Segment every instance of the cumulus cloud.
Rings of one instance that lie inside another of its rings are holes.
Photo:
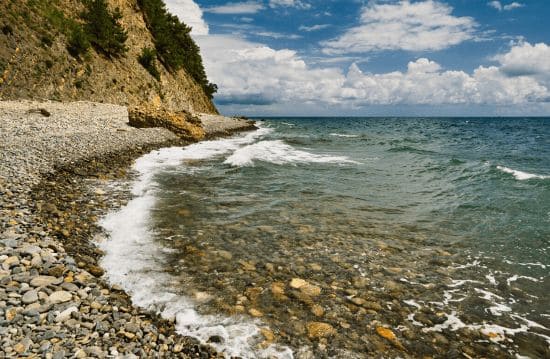
[[[165,2],[167,7],[171,13],[175,15],[182,21],[187,25],[192,27],[192,35],[204,35],[208,34],[209,30],[208,26],[203,18],[203,13],[199,6],[192,0],[166,0]]]
[[[269,6],[273,8],[280,7],[292,7],[296,8],[307,9],[311,8],[310,4],[306,2],[298,0],[270,0],[269,2]]]
[[[486,67],[480,66],[471,74],[461,71],[443,71],[437,63],[424,58],[408,63],[407,71],[403,72],[398,71],[384,74],[366,74],[360,71],[357,66],[352,65],[347,75],[347,80],[342,92],[347,99],[353,102],[364,104],[425,104],[429,105],[452,104],[497,104],[506,105],[530,102],[542,102],[547,100],[550,93],[547,88],[531,77],[509,77],[502,73],[498,67],[494,66]]]
[[[258,12],[263,9],[264,9],[264,5],[260,2],[254,1],[249,1],[245,2],[241,2],[229,3],[224,5],[209,7],[204,9],[205,12],[209,12],[219,14],[253,14]]]
[[[423,57],[409,63],[406,70],[375,74],[363,72],[355,63],[345,72],[337,67],[311,67],[294,51],[285,49],[276,50],[264,45],[229,36],[209,36],[198,38],[205,57],[205,66],[211,80],[219,85],[219,92],[216,98],[220,104],[239,104],[262,105],[291,103],[295,102],[346,107],[359,107],[373,105],[451,105],[455,104],[506,105],[550,101],[549,83],[545,81],[550,73],[549,65],[544,60],[549,47],[544,44],[531,45],[527,43],[513,46],[508,52],[497,57],[498,66],[480,66],[471,73],[444,69],[437,63]],[[532,72],[513,70],[515,64],[524,64]]]
[[[373,2],[362,9],[359,25],[351,28],[338,38],[324,42],[323,52],[327,54],[359,53],[377,50],[406,50],[410,51],[441,50],[473,38],[477,23],[471,17],[457,17],[452,15],[452,8],[445,4],[430,0],[411,3],[407,0],[389,4]]]
[[[209,78],[219,86],[219,91],[215,98],[221,103],[248,103],[252,104],[263,103],[278,103],[291,101],[297,99],[304,101],[332,101],[329,99],[338,97],[338,92],[345,79],[341,71],[335,68],[313,69],[308,67],[304,60],[299,57],[296,52],[288,49],[276,50],[264,45],[255,43],[231,36],[213,36],[197,37],[204,55],[204,62]]]
[[[500,71],[504,74],[510,77],[527,76],[533,77],[550,89],[550,46],[543,43],[532,45],[526,42],[522,42],[512,47],[510,51],[504,54],[495,56],[494,59],[500,63]]]
[[[345,71],[331,62],[331,59],[345,59],[355,61],[353,57],[326,57],[326,61],[317,61],[316,67],[309,63],[295,51],[284,49],[274,49],[266,45],[249,41],[234,35],[208,35],[208,28],[202,18],[202,13],[192,0],[167,0],[170,10],[182,17],[177,11],[185,10],[185,17],[181,19],[189,24],[196,24],[194,36],[200,46],[205,66],[210,80],[220,86],[216,99],[217,103],[228,106],[249,106],[253,108],[268,107],[272,109],[283,108],[289,104],[330,108],[367,108],[371,106],[404,105],[448,106],[459,105],[497,105],[503,108],[510,105],[520,108],[533,105],[550,107],[550,46],[544,43],[532,44],[525,42],[512,43],[508,51],[493,57],[494,66],[480,66],[471,72],[444,69],[440,64],[424,57],[409,62],[405,70],[374,74],[366,71],[368,62],[363,71],[356,62]],[[475,26],[472,19],[452,17],[450,8],[433,1],[418,2],[413,4],[402,0],[399,4],[372,5],[363,10],[362,19],[376,19],[380,25],[397,24],[394,28],[401,28],[403,23],[423,28],[442,44],[449,44],[449,36],[434,36],[434,32],[453,29],[463,37],[468,35]],[[397,21],[393,12],[385,13],[380,6],[396,6],[408,20],[401,22]],[[368,39],[367,46],[378,48],[383,47],[374,39]],[[426,36],[417,31],[411,38],[418,40]],[[368,21],[364,21],[365,26],[370,26]]]
[[[492,7],[498,10],[499,11],[509,11],[518,8],[524,7],[525,5],[521,3],[515,2],[509,3],[511,4],[504,5],[499,1],[490,1],[489,3],[488,1],[488,6]]]

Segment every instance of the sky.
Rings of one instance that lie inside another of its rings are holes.
[[[251,0],[165,0],[169,10],[192,28],[192,35],[200,47],[208,78],[220,88],[214,99],[220,111],[225,115],[270,116],[550,116],[550,0],[497,1],[477,0]]]

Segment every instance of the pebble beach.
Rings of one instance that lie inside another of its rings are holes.
[[[91,357],[182,357],[201,358],[218,357],[214,350],[190,338],[175,334],[173,322],[132,306],[131,299],[120,287],[110,285],[102,279],[104,272],[97,263],[102,253],[92,242],[97,231],[96,220],[112,206],[120,204],[118,200],[108,198],[102,190],[91,192],[85,181],[119,178],[127,175],[126,168],[140,155],[154,149],[171,145],[186,145],[169,130],[157,128],[138,129],[128,126],[128,110],[123,106],[85,102],[66,103],[48,102],[13,101],[0,103],[0,357],[86,358]],[[203,115],[208,137],[250,128],[251,122]]]

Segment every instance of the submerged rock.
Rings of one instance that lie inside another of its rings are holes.
[[[337,333],[336,332],[336,331],[330,324],[322,322],[311,322],[307,324],[307,330],[309,338],[313,339],[317,339],[331,336]]]

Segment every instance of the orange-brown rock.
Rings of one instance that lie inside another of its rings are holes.
[[[205,137],[205,132],[201,125],[200,119],[185,111],[173,112],[163,109],[159,109],[141,106],[137,106],[128,109],[129,115],[129,125],[140,128],[157,127],[166,128],[185,140],[194,141],[199,141]]]
[[[336,331],[330,324],[321,322],[311,322],[307,324],[307,326],[308,336],[313,339],[320,338],[328,337],[333,335],[336,334]]]
[[[377,334],[391,342],[394,346],[401,350],[405,350],[405,349],[396,336],[392,330],[384,327],[377,327],[376,330]]]

